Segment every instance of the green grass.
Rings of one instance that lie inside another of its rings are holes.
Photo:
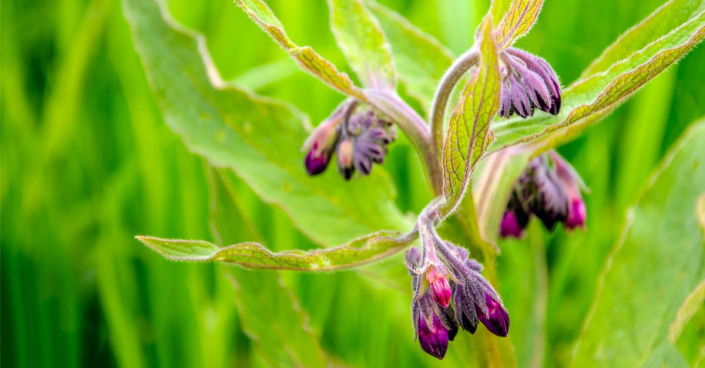
[[[273,331],[280,316],[242,315],[237,312],[234,291],[221,266],[170,263],[137,242],[133,235],[146,234],[171,238],[214,239],[209,228],[209,172],[203,160],[188,152],[178,137],[165,126],[148,87],[118,0],[87,0],[33,1],[7,0],[2,2],[1,155],[0,199],[1,205],[2,367],[147,366],[267,366],[269,362],[242,328],[256,318],[271,320]],[[581,173],[592,192],[587,196],[588,232],[569,234],[562,230],[551,236],[535,226],[526,240],[503,242],[499,265],[502,294],[512,317],[512,335],[520,365],[565,366],[595,292],[596,280],[625,220],[625,210],[634,203],[652,169],[689,123],[705,113],[705,52],[701,46],[584,136],[560,149]],[[282,300],[282,290],[290,289],[327,354],[336,361],[352,366],[448,366],[462,364],[474,356],[471,336],[463,333],[443,363],[426,356],[414,342],[410,320],[408,284],[395,283],[405,271],[397,257],[374,268],[389,273],[389,282],[355,272],[320,275],[281,273],[284,289],[264,286],[243,289],[262,293],[262,300]],[[260,93],[289,101],[309,115],[314,125],[329,114],[342,97],[296,68],[281,50],[229,0],[198,1],[172,0],[168,6],[178,21],[205,34],[216,63],[225,79],[236,79]],[[595,0],[588,6],[576,1],[547,1],[535,28],[517,45],[546,57],[567,86],[618,35],[659,6],[659,0]],[[456,0],[380,0],[459,53],[471,45],[475,28],[488,6],[488,1]],[[233,183],[244,214],[227,225],[232,233],[249,234],[248,220],[272,249],[314,248],[281,210],[265,205],[237,178]],[[328,14],[324,1],[269,1],[294,41],[310,45],[338,66],[346,65],[328,29]],[[385,166],[398,186],[397,204],[403,211],[418,212],[430,198],[409,144],[393,145]],[[255,274],[237,270],[240,282]]]

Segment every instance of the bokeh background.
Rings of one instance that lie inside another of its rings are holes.
[[[173,238],[213,239],[209,225],[209,179],[213,174],[204,160],[188,152],[180,139],[164,124],[149,89],[118,0],[2,0],[1,158],[1,228],[2,366],[240,367],[276,365],[265,355],[298,336],[304,327],[292,323],[292,315],[308,320],[308,332],[321,342],[310,353],[322,348],[335,363],[358,367],[449,366],[473,362],[472,335],[461,334],[442,363],[423,353],[414,340],[409,311],[410,292],[399,257],[375,267],[390,273],[388,280],[371,277],[365,271],[328,274],[271,273],[273,282],[249,285],[253,272],[239,271],[236,287],[224,273],[224,265],[170,263],[133,239],[138,233]],[[592,192],[587,197],[588,231],[568,234],[562,229],[551,235],[534,226],[524,241],[502,241],[499,262],[502,295],[512,318],[512,337],[520,366],[565,366],[570,360],[570,352],[595,292],[596,280],[624,222],[626,208],[633,204],[654,166],[688,124],[705,113],[705,52],[702,45],[676,66],[669,69],[587,134],[560,149],[582,175]],[[169,7],[176,20],[206,35],[210,50],[222,74],[260,93],[292,102],[316,124],[328,115],[342,97],[304,73],[229,0],[194,1],[170,0]],[[658,7],[662,0],[596,0],[588,2],[547,0],[536,27],[517,45],[547,58],[566,86],[620,34]],[[475,28],[489,5],[489,0],[381,0],[459,54],[471,45]],[[232,183],[249,220],[234,218],[228,225],[233,233],[258,233],[271,249],[315,248],[282,211],[262,203],[250,189],[233,177]],[[327,6],[323,0],[273,0],[269,2],[293,40],[310,46],[348,72],[328,28]],[[397,183],[399,208],[417,213],[430,198],[410,145],[403,139],[393,146],[384,166]],[[695,318],[705,321],[702,310]]]

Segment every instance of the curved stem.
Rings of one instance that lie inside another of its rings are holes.
[[[478,63],[480,55],[478,51],[473,47],[458,58],[454,62],[444,75],[436,91],[430,113],[432,149],[437,156],[441,154],[443,142],[443,121],[449,98],[455,86],[462,76],[472,67]],[[440,155],[437,159],[440,161]]]
[[[411,107],[392,92],[380,90],[366,89],[364,91],[369,103],[390,117],[399,126],[409,139],[416,150],[421,156],[427,179],[435,195],[440,195],[442,192],[442,173],[439,159],[432,146],[430,130],[422,117]]]

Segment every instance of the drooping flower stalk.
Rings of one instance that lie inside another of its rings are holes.
[[[421,250],[411,247],[406,254],[406,264],[412,279],[413,298],[412,303],[412,319],[417,337],[423,350],[438,359],[443,359],[447,350],[449,342],[453,340],[460,326],[473,335],[479,322],[495,335],[503,337],[509,333],[509,316],[496,291],[481,274],[482,266],[473,259],[469,259],[469,252],[465,249],[441,240],[431,222],[421,217],[418,225],[421,242]]]

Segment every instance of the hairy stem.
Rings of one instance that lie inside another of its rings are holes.
[[[427,179],[435,195],[440,195],[443,189],[442,185],[442,174],[439,157],[433,149],[429,129],[423,118],[412,108],[394,93],[386,91],[367,89],[365,94],[369,101],[369,103],[390,117],[402,130],[409,139],[416,150],[421,156]]]
[[[478,63],[480,55],[478,50],[473,47],[458,58],[455,61],[446,72],[437,88],[432,105],[430,115],[432,142],[432,150],[437,157],[437,161],[441,161],[440,154],[442,152],[443,140],[443,125],[445,113],[450,96],[456,84],[469,69]]]

